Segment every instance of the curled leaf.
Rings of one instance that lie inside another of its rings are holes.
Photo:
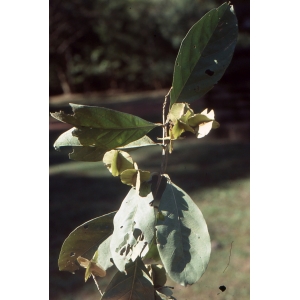
[[[96,251],[92,259],[90,260],[80,256],[76,258],[78,262],[82,267],[86,268],[85,277],[85,282],[87,281],[89,277],[93,274],[94,276],[105,277],[106,275],[106,271],[98,264],[97,263],[98,251]]]
[[[151,184],[149,183],[148,182],[151,177],[151,173],[148,171],[144,171],[137,169],[127,169],[121,173],[120,178],[122,182],[122,183],[135,187],[136,190],[139,191],[139,195],[143,197],[147,196],[151,191]]]
[[[106,166],[113,176],[118,176],[124,171],[128,169],[132,169],[133,167],[133,161],[131,157],[127,152],[118,150],[112,150],[107,152],[106,152],[103,158],[103,162]]]

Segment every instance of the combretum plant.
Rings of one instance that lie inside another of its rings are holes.
[[[167,158],[171,153],[184,132],[191,132],[198,138],[202,138],[220,125],[215,119],[214,111],[205,109],[201,112],[194,112],[190,104],[208,92],[220,79],[231,61],[238,35],[237,21],[232,4],[226,2],[219,7],[210,11],[191,27],[181,44],[175,63],[172,86],[162,102],[162,123],[152,123],[133,115],[101,107],[70,104],[74,114],[67,114],[61,111],[50,114],[57,120],[70,124],[74,127],[60,135],[54,145],[56,151],[65,146],[71,146],[73,150],[68,157],[73,160],[95,162],[102,161],[112,176],[119,177],[122,183],[131,187],[118,210],[88,221],[73,230],[63,243],[58,261],[59,270],[73,273],[81,267],[85,268],[85,282],[92,276],[103,299],[140,299],[144,300],[161,299],[173,299],[171,287],[166,287],[167,275],[175,282],[185,286],[195,284],[204,273],[210,260],[211,246],[209,232],[204,218],[200,210],[187,193],[174,183],[166,173]],[[156,173],[151,174],[148,170],[141,170],[128,152],[134,149],[155,146],[162,149],[162,162]],[[115,274],[103,293],[98,284],[99,277],[105,277],[109,268],[115,268]],[[157,127],[162,127],[162,136],[155,142],[145,134]]]

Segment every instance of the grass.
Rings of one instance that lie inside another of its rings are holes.
[[[173,182],[186,191],[197,204],[205,217],[211,237],[213,247],[210,261],[207,270],[201,279],[193,285],[185,288],[169,281],[168,284],[175,287],[174,295],[178,300],[191,299],[213,299],[226,300],[235,299],[244,300],[249,299],[249,230],[249,204],[250,174],[249,143],[241,142],[232,143],[224,140],[211,141],[207,138],[202,140],[188,139],[178,142],[173,153],[170,157],[167,171]],[[74,275],[58,271],[57,261],[61,245],[70,232],[85,221],[117,209],[130,188],[120,183],[119,178],[113,178],[101,162],[95,163],[88,163],[67,161],[66,154],[50,152],[58,163],[50,165],[50,299],[61,300],[98,299],[99,295],[91,278],[84,284],[84,269]],[[147,151],[143,149],[131,153],[140,168],[153,172],[158,170],[160,165],[160,150],[150,146]],[[225,285],[227,289],[224,293],[219,290],[220,285]]]

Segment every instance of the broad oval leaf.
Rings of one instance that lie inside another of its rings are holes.
[[[104,241],[112,234],[113,230],[113,219],[116,213],[117,212],[111,212],[111,213],[101,216],[84,223],[71,232],[64,242],[61,249],[58,262],[59,270],[73,272],[79,269],[77,262],[77,257],[82,256],[88,259],[92,258],[99,245]]]
[[[126,145],[141,138],[151,130],[160,125],[152,123],[133,115],[105,108],[101,107],[70,104],[74,113],[73,115],[66,114],[62,112],[51,113],[51,116],[61,121],[75,126],[75,128],[72,132],[73,135],[77,137],[81,145],[86,146],[105,147],[107,151],[119,147]]]
[[[133,262],[126,266],[126,274],[121,272],[117,272],[107,287],[105,292],[103,295],[102,300],[140,300],[154,300],[155,291],[153,285],[152,281],[145,266],[141,260],[138,258]]]
[[[163,264],[170,277],[176,282],[184,286],[193,284],[202,276],[206,269],[209,261],[211,249],[210,239],[206,223],[200,210],[190,197],[184,191],[174,184],[169,182],[167,185],[160,201],[159,210],[164,215],[164,219],[158,219],[156,227],[157,243],[158,250]]]
[[[121,271],[125,271],[125,266],[130,260],[135,261],[136,257],[140,256],[142,252],[146,254],[145,248],[148,248],[154,236],[155,215],[154,208],[149,203],[154,200],[151,192],[145,197],[139,196],[138,191],[132,188],[123,201],[120,208],[114,218],[114,229],[111,240],[110,247],[112,257],[115,265]]]
[[[225,3],[219,7],[210,11],[206,14],[195,24],[191,28],[182,42],[175,62],[172,87],[170,95],[170,106],[176,102],[191,102],[197,100],[210,90],[222,77],[232,58],[237,39],[238,33],[237,20],[234,11],[233,6]]]

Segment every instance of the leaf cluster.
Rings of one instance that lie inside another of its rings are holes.
[[[207,135],[211,130],[220,126],[215,119],[214,111],[206,109],[199,113],[195,113],[189,104],[208,91],[219,79],[230,62],[236,39],[236,20],[232,6],[224,2],[220,7],[209,12],[191,28],[181,45],[174,69],[173,84],[170,90],[170,107],[165,119],[165,110],[168,94],[165,98],[162,123],[152,123],[133,115],[101,107],[87,106],[71,104],[73,114],[66,114],[62,111],[50,114],[58,120],[75,126],[60,136],[53,146],[58,150],[62,147],[71,146],[74,151],[68,155],[72,159],[86,161],[102,161],[112,175],[119,178],[122,183],[131,186],[118,211],[91,220],[76,228],[67,238],[63,244],[58,261],[59,269],[72,272],[76,271],[80,266],[85,268],[85,282],[91,277],[105,277],[108,268],[114,268],[116,273],[103,294],[101,299],[172,299],[172,291],[165,286],[167,275],[176,282],[184,286],[192,285],[204,274],[209,261],[211,249],[209,232],[204,218],[199,208],[186,192],[172,182],[169,176],[165,174],[167,153],[172,153],[174,141],[180,139],[183,132],[190,132],[201,138]],[[153,174],[146,170],[141,170],[128,152],[135,149],[150,146],[162,146],[162,164],[160,172]],[[158,139],[161,143],[152,141],[146,134],[159,125],[163,131],[163,137]],[[202,85],[199,89],[194,89],[195,84]]]

